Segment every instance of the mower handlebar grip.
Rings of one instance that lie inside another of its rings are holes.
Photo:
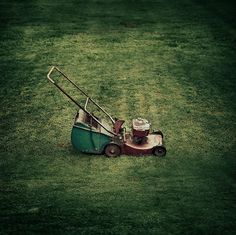
[[[52,83],[55,84],[55,82],[50,76],[55,68],[56,70],[58,69],[54,66],[52,66],[52,67],[48,73],[47,76],[48,80]]]

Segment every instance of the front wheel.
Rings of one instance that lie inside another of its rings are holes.
[[[160,157],[164,157],[166,154],[166,148],[163,146],[158,146],[154,148],[153,153],[154,155]]]
[[[106,156],[111,157],[116,157],[120,155],[121,153],[121,149],[118,145],[114,144],[108,144],[105,148],[105,149],[104,151]]]
[[[164,136],[162,132],[158,130],[159,131],[153,131],[152,134],[158,135],[162,135],[161,136],[163,140]]]

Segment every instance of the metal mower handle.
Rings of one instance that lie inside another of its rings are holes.
[[[105,130],[114,135],[116,135],[116,134],[107,129],[103,124],[86,109],[88,102],[90,101],[96,106],[104,113],[108,116],[112,123],[113,125],[115,122],[113,118],[112,118],[110,114],[109,114],[100,106],[90,97],[79,87],[63,73],[60,69],[55,66],[53,66],[50,70],[47,75],[47,79],[53,84],[72,101],[81,109],[91,116],[98,124],[102,126]],[[51,74],[52,74],[55,69],[58,72],[75,87],[84,95],[87,97],[86,102],[84,107],[82,106],[73,98],[59,85],[51,78]]]
[[[48,80],[52,83],[55,84],[55,82],[50,76],[52,73],[55,68],[56,70],[56,68],[54,65],[50,70],[47,75]]]
[[[52,66],[52,67],[49,71],[47,75],[48,80],[52,83],[55,84],[57,83],[52,79],[51,75],[53,72],[55,70],[61,74],[62,76],[63,74],[63,77],[72,83],[73,83],[59,68],[55,66]]]

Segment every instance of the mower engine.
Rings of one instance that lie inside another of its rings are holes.
[[[136,144],[142,144],[146,143],[148,134],[149,134],[150,127],[150,123],[145,119],[139,118],[135,119],[133,119],[132,124],[132,128],[133,142]]]

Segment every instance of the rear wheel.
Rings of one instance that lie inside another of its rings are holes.
[[[121,153],[121,149],[118,145],[114,144],[109,144],[105,147],[105,151],[104,151],[106,156],[111,157],[116,157],[120,155]]]
[[[163,146],[158,146],[154,148],[153,153],[154,155],[160,157],[164,157],[166,154],[166,148]]]

